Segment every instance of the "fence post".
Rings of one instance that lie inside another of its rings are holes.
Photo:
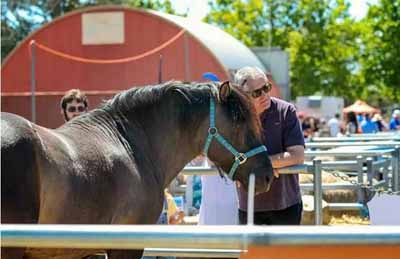
[[[400,188],[399,184],[400,186],[399,180],[400,182],[399,176],[400,164],[399,166],[400,160],[400,147],[398,146],[396,146],[394,151],[392,153],[391,163],[392,171],[392,190],[396,192],[397,190],[398,192]]]
[[[357,181],[359,184],[363,184],[364,183],[364,179],[363,162],[363,158],[362,156],[358,156],[356,157],[357,161]],[[357,193],[358,198],[358,202],[364,204],[365,202],[365,196],[361,186],[358,186]]]
[[[366,160],[367,173],[368,179],[368,184],[372,186],[373,184],[373,179],[375,175],[374,169],[373,166],[373,159],[370,157],[369,156]]]
[[[323,217],[322,212],[323,214],[322,207],[322,170],[321,172],[322,166],[322,161],[319,159],[314,159],[313,162],[313,170],[314,168],[313,174],[314,182],[313,186],[314,190],[314,199],[315,219],[315,225],[322,225],[323,221]]]
[[[255,187],[255,177],[254,173],[251,173],[249,176],[248,196],[248,200],[247,217],[247,225],[253,225],[254,223],[254,205]]]

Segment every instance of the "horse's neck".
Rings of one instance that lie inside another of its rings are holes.
[[[134,145],[147,155],[148,163],[151,163],[154,171],[158,174],[158,178],[163,182],[165,188],[175,176],[182,170],[185,165],[197,155],[201,153],[207,133],[208,120],[205,119],[208,114],[204,109],[197,114],[193,114],[193,121],[197,121],[197,125],[182,125],[181,118],[176,117],[176,113],[172,113],[160,115],[160,107],[149,112],[148,119],[141,121],[136,121],[135,131],[139,133],[138,137],[133,136],[131,141],[136,141]],[[179,107],[174,108],[179,110]]]

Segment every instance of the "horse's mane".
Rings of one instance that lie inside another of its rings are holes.
[[[132,88],[117,94],[111,99],[103,103],[103,108],[110,108],[112,107],[122,112],[127,110],[131,111],[141,107],[147,107],[158,103],[168,94],[175,91],[183,95],[188,102],[193,103],[202,102],[209,99],[210,94],[218,98],[218,91],[216,83],[188,83],[177,81],[170,81],[163,84]]]
[[[123,114],[127,111],[132,111],[152,106],[157,104],[170,93],[174,92],[184,97],[188,104],[207,104],[207,109],[210,96],[214,98],[216,102],[220,102],[219,97],[219,83],[213,82],[202,82],[204,83],[192,82],[170,81],[163,84],[132,88],[117,94],[111,99],[103,103],[101,108],[110,111],[114,113]],[[230,89],[236,94],[232,94],[228,99],[225,105],[227,105],[227,110],[230,112],[235,124],[246,120],[250,120],[251,126],[256,131],[256,137],[261,139],[261,124],[253,106],[249,98],[240,88],[234,86]],[[180,111],[184,118],[191,118],[190,111],[184,109]]]

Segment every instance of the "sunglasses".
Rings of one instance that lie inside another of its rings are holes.
[[[269,83],[266,84],[260,88],[247,93],[250,94],[253,98],[257,98],[260,97],[263,93],[264,92],[266,94],[271,91],[272,87],[273,86]]]
[[[71,113],[79,111],[77,112],[84,112],[86,108],[87,107],[81,106],[69,106],[67,110],[67,111]]]

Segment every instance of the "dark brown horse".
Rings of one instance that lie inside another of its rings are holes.
[[[215,103],[215,126],[219,133],[239,152],[246,152],[260,146],[260,124],[249,99],[244,93],[226,82],[220,86],[216,83],[187,84],[180,82],[170,82],[165,84],[131,89],[120,93],[99,108],[74,119],[57,129],[53,130],[36,125],[21,117],[3,112],[1,119],[1,223],[78,224],[155,224],[161,212],[163,201],[163,190],[191,159],[202,153],[209,132],[216,133],[210,129],[210,101]],[[249,157],[245,163],[241,163],[232,177],[247,186],[249,173],[253,171],[256,176],[256,192],[266,191],[269,187],[272,176],[272,167],[266,151]],[[14,249],[2,249],[2,258],[22,258],[22,256],[48,258],[57,254],[58,258],[79,258],[87,255],[87,251],[74,250]],[[229,172],[235,161],[234,155],[214,139],[208,148],[208,157],[225,172]],[[136,251],[129,251],[107,250],[109,258],[141,258]],[[242,156],[236,160],[245,161]]]

